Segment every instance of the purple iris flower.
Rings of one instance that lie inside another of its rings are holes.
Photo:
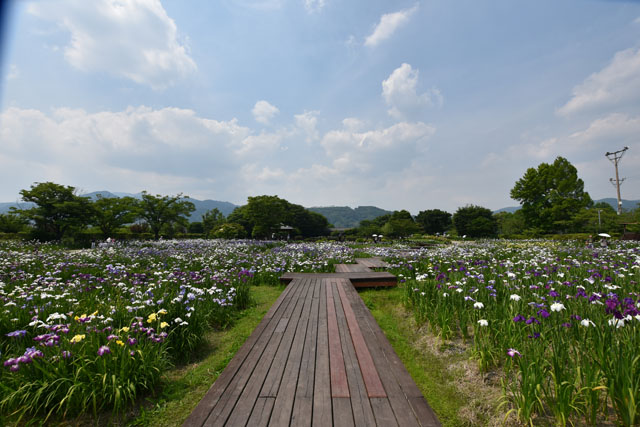
[[[517,355],[518,356],[522,356],[520,352],[515,349],[511,348],[510,347],[507,351],[507,355],[508,355],[513,358],[513,357]]]
[[[527,319],[522,315],[519,314],[513,318],[513,322],[517,322],[524,321]]]
[[[540,324],[540,321],[536,318],[533,316],[526,320],[526,324],[530,324],[535,323]]]
[[[97,352],[98,356],[102,356],[106,354],[110,354],[111,352],[110,348],[108,346],[104,345],[99,348]]]
[[[537,312],[538,316],[539,315],[543,318],[548,318],[550,316],[549,312],[544,309],[542,309]]]

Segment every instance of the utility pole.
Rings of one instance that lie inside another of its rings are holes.
[[[618,162],[623,156],[626,151],[629,147],[625,146],[622,150],[619,150],[615,152],[608,152],[604,155],[615,165],[615,180],[611,177],[610,182],[616,187],[617,191],[617,198],[618,206],[617,213],[619,216],[622,212],[622,204],[620,192],[620,185],[624,180],[625,178],[620,179],[618,172]]]

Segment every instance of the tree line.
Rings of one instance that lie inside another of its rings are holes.
[[[103,239],[124,233],[140,235],[147,234],[157,240],[162,236],[172,237],[178,233],[191,234],[214,238],[260,238],[315,237],[329,234],[329,223],[323,216],[275,196],[263,196],[249,197],[247,204],[236,209],[227,218],[216,208],[205,213],[201,221],[189,222],[189,217],[196,207],[181,194],[175,196],[157,195],[142,192],[140,199],[130,197],[114,198],[98,196],[96,200],[77,195],[74,187],[48,182],[33,184],[30,189],[20,190],[22,201],[32,203],[33,207],[20,209],[14,207],[9,214],[0,214],[0,233],[22,233],[28,237],[43,241],[74,239],[99,234]]]
[[[269,239],[309,238],[329,235],[332,226],[324,216],[278,197],[268,195],[249,197],[246,205],[238,207],[226,218],[217,208],[204,213],[201,221],[189,222],[189,217],[196,207],[181,194],[174,196],[152,195],[144,191],[139,199],[130,197],[112,198],[98,196],[96,200],[77,195],[74,187],[44,181],[19,192],[24,202],[33,202],[33,207],[21,209],[15,208],[8,214],[0,214],[0,233],[17,233],[43,241],[70,239],[99,235],[105,238],[121,233],[155,238],[172,237],[179,233],[211,238],[246,238]],[[520,202],[521,208],[515,212],[502,212],[494,214],[490,209],[475,205],[460,207],[454,214],[438,209],[423,210],[414,217],[404,209],[370,220],[362,220],[356,229],[333,231],[342,237],[370,237],[375,234],[395,239],[420,234],[433,235],[451,233],[471,238],[486,237],[536,237],[550,234],[622,232],[622,223],[629,223],[628,231],[639,232],[640,208],[619,215],[608,203],[594,204],[575,168],[566,158],[558,157],[552,164],[542,163],[536,168],[529,168],[509,192],[512,198]]]
[[[536,168],[529,168],[510,191],[511,198],[520,202],[521,208],[513,212],[505,212],[493,213],[490,209],[475,205],[469,205],[458,208],[454,214],[437,209],[426,210],[413,217],[406,211],[399,211],[368,221],[362,221],[357,229],[349,233],[365,237],[375,234],[393,237],[403,237],[422,232],[433,235],[453,232],[462,237],[539,237],[544,235],[581,233],[594,234],[605,232],[622,233],[624,223],[628,224],[627,230],[635,233],[640,232],[640,207],[619,215],[613,207],[606,203],[594,203],[584,188],[584,182],[578,177],[577,170],[568,160],[558,156],[553,163],[542,163]]]

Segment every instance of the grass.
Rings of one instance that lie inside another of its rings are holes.
[[[253,306],[243,312],[241,317],[229,328],[221,331],[211,331],[206,338],[206,343],[194,360],[177,367],[170,372],[160,395],[151,400],[142,408],[140,414],[128,425],[141,426],[172,426],[181,425],[193,410],[235,354],[257,326],[268,310],[285,288],[282,286],[256,286],[251,288],[251,294],[255,302]]]
[[[443,342],[439,337],[434,337],[424,329],[419,328],[411,314],[403,306],[403,290],[399,288],[387,289],[378,289],[360,290],[359,294],[371,312],[387,338],[438,417],[443,426],[459,426],[502,425],[505,411],[498,408],[501,391],[497,374],[485,376],[480,374],[476,364],[472,362],[466,344],[459,342]]]

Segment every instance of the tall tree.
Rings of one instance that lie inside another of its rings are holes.
[[[383,226],[381,230],[385,236],[394,237],[405,237],[420,231],[420,226],[416,224],[413,218],[409,212],[405,210],[394,211],[387,222]]]
[[[529,168],[521,179],[516,182],[510,193],[512,198],[519,201],[522,206],[522,211],[527,227],[539,230],[544,233],[566,231],[572,228],[572,217],[583,209],[592,205],[592,201],[588,193],[584,191],[584,183],[578,177],[576,168],[566,159],[562,157],[557,157],[553,164],[541,163],[537,169]]]
[[[204,234],[207,235],[215,229],[216,229],[225,222],[225,218],[221,211],[217,208],[213,208],[205,213],[202,218],[202,226]]]
[[[253,225],[251,236],[255,238],[270,238],[275,232],[279,231],[280,227],[286,220],[286,212],[287,204],[286,200],[282,199],[277,196],[270,196],[265,195],[250,197],[249,196],[245,214],[247,218]]]
[[[134,221],[136,217],[137,205],[137,201],[131,197],[125,197],[121,198],[115,197],[105,197],[98,195],[96,200],[92,203],[93,209],[93,223],[99,227],[104,237],[109,237],[116,229]]]
[[[504,211],[494,214],[498,224],[498,235],[501,237],[511,237],[517,235],[522,234],[526,228],[524,219],[521,208],[513,213]]]
[[[453,223],[459,236],[478,237],[495,237],[497,233],[497,221],[490,210],[481,206],[469,205],[464,207],[459,208],[453,216]]]
[[[27,225],[26,219],[14,213],[7,213],[5,214],[0,214],[0,232],[7,233],[17,233],[26,229]]]
[[[446,231],[452,226],[452,214],[448,212],[437,209],[420,211],[416,217],[416,222],[422,226],[425,233],[430,234],[444,233]]]
[[[161,229],[165,226],[180,225],[186,228],[188,221],[187,217],[195,210],[194,204],[184,199],[187,197],[180,194],[176,196],[164,196],[158,195],[154,196],[144,191],[142,194],[142,198],[138,203],[138,217],[144,219],[149,226],[156,240],[158,239]]]
[[[36,238],[43,240],[53,240],[60,239],[71,232],[82,228],[91,222],[92,214],[89,198],[75,195],[75,187],[65,186],[51,182],[34,183],[29,190],[24,189],[20,191],[23,201],[32,202],[37,206],[27,209],[14,210],[20,216],[34,224]]]

